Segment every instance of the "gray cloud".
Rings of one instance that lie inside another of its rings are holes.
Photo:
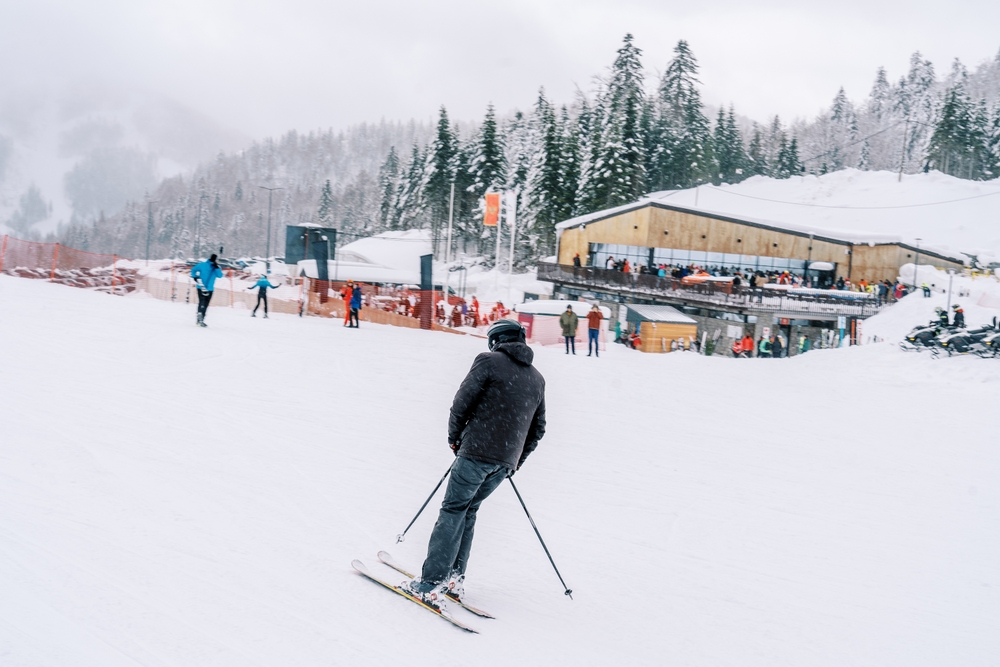
[[[591,78],[610,64],[625,32],[634,32],[649,72],[663,69],[678,38],[687,39],[701,61],[705,100],[711,103],[735,103],[739,111],[754,118],[811,116],[829,102],[842,84],[854,100],[866,95],[878,66],[885,65],[894,79],[904,72],[909,54],[919,49],[944,72],[956,56],[971,65],[994,55],[1000,45],[1000,2],[951,2],[945,12],[940,2],[884,3],[849,0],[840,3],[738,2],[727,0],[711,3],[574,0],[535,1],[519,0],[491,4],[438,0],[423,2],[285,0],[281,2],[94,0],[84,3],[38,0],[8,8],[0,33],[0,58],[9,65],[0,74],[0,89],[44,85],[48,90],[97,85],[103,90],[138,90],[171,98],[249,136],[273,135],[292,128],[341,127],[368,119],[430,119],[443,102],[455,118],[479,119],[490,100],[501,110],[529,107],[542,84],[556,101],[570,101],[576,85],[588,90]]]

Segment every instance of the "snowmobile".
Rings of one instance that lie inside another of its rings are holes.
[[[915,351],[919,352],[929,348],[932,349],[937,346],[937,337],[946,331],[937,322],[933,322],[928,325],[919,326],[914,328],[905,338],[900,344],[900,348],[904,351]]]
[[[982,357],[1000,357],[1000,331],[994,329],[993,332],[986,336],[979,342],[983,349],[976,350],[975,353]]]
[[[991,326],[986,326],[973,330],[959,329],[951,333],[939,336],[938,341],[941,348],[933,350],[936,357],[942,350],[947,352],[949,356],[956,354],[978,353],[986,348],[981,341],[996,331]]]

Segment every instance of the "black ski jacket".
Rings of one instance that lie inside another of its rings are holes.
[[[478,355],[456,394],[450,414],[448,436],[449,444],[459,443],[458,456],[480,461],[502,465],[515,470],[536,447],[545,432],[544,378],[532,365],[533,352],[524,342],[500,343],[493,351]]]

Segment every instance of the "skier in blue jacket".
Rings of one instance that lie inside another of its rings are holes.
[[[251,290],[259,288],[257,303],[252,312],[252,317],[255,317],[257,310],[263,302],[264,310],[263,318],[268,318],[267,290],[268,288],[277,289],[278,286],[270,284],[268,277],[262,276],[253,286],[248,288]]]
[[[206,313],[214,291],[215,279],[223,277],[223,273],[217,263],[217,254],[212,254],[208,260],[198,263],[192,268],[190,276],[195,280],[199,299],[196,325],[203,327],[207,327],[204,321]]]
[[[352,293],[350,304],[350,322],[349,327],[355,328],[359,328],[359,322],[358,315],[362,305],[362,292],[359,284],[355,284]]]

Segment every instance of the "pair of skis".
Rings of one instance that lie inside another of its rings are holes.
[[[366,578],[391,590],[439,616],[460,629],[473,633],[478,633],[478,631],[454,618],[444,607],[427,602],[403,588],[389,583],[373,575],[360,560],[354,560],[351,565],[356,571]],[[387,552],[381,551],[377,554],[379,560],[384,564],[411,579],[415,576],[397,564]],[[486,612],[471,606],[459,599],[448,596],[449,600],[454,602],[472,613],[485,618],[495,618]]]

